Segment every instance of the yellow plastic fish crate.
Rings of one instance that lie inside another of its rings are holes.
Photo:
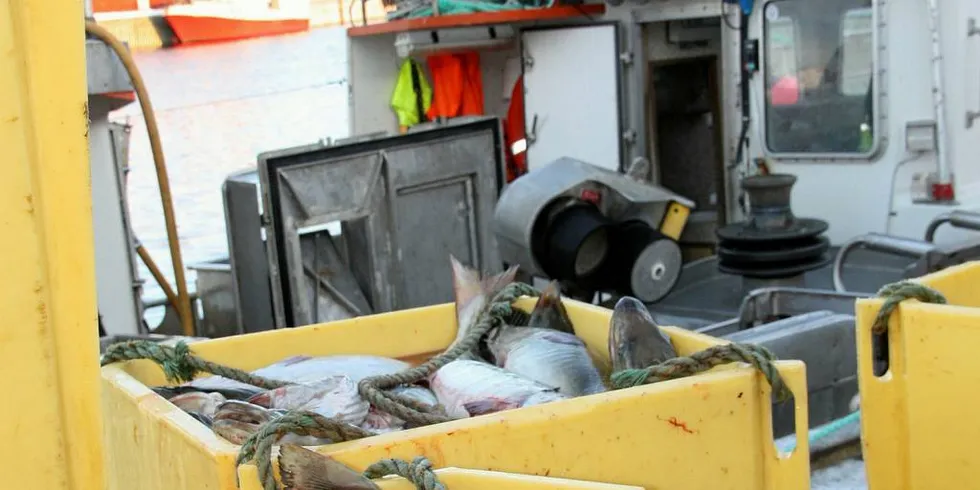
[[[888,370],[880,377],[875,376],[872,361],[872,324],[883,303],[883,299],[866,299],[857,301],[857,344],[863,450],[869,487],[874,490],[893,490],[939,488],[978,488],[977,477],[980,466],[980,453],[975,449],[980,437],[980,421],[973,395],[980,384],[980,296],[980,262],[971,262],[919,278],[915,281],[944,293],[949,305],[929,304],[912,300],[904,301],[890,317],[888,332]]]
[[[772,438],[770,386],[752,366],[731,363],[697,376],[517,409],[317,448],[359,471],[380,459],[427,457],[435,468],[452,467],[638,486],[650,489],[691,489],[796,490],[809,489],[809,453],[805,429],[797,432],[797,447],[791,455],[779,455]],[[108,490],[238,489],[235,461],[238,449],[147,388],[165,383],[162,371],[149,361],[131,361],[102,368]],[[243,369],[255,369],[293,355],[371,354],[417,362],[444,350],[454,338],[457,328],[453,303],[322,324],[192,343],[192,351],[204,358]],[[607,340],[611,310],[566,300],[569,316],[602,370],[608,372]],[[801,361],[778,361],[778,369],[795,396],[796,427],[808,428],[805,369]],[[677,328],[665,328],[682,356],[723,341]],[[259,488],[254,465],[241,467],[242,490]],[[534,302],[524,298],[518,306],[530,310]]]
[[[448,490],[460,489],[471,490],[541,490],[545,489],[566,490],[641,490],[642,487],[593,482],[529,475],[455,468],[435,469],[435,473]],[[375,481],[382,490],[415,490],[415,486],[406,479],[398,477],[391,477]],[[263,490],[254,467],[243,467],[241,471],[241,490]]]

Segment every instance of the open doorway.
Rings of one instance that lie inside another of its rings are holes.
[[[651,92],[649,114],[652,149],[659,184],[694,201],[697,205],[680,240],[686,262],[713,254],[715,241],[714,231],[723,219],[725,198],[720,105],[717,56],[706,56],[650,63]]]

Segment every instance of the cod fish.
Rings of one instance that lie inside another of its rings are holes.
[[[609,345],[609,354],[614,372],[626,369],[640,369],[654,365],[676,357],[677,353],[670,338],[654,321],[645,305],[636,298],[624,296],[616,303],[610,322]]]
[[[336,355],[319,357],[303,356],[292,356],[265,367],[252,371],[252,374],[275,380],[292,383],[312,383],[331,376],[347,376],[356,384],[361,380],[368,377],[399,372],[409,367],[408,363],[394,359],[384,357],[364,355]],[[156,390],[184,390],[183,392],[197,391],[222,393],[229,399],[246,400],[267,390],[218,376],[211,376],[197,379],[179,386],[159,388]],[[239,396],[229,396],[225,393],[235,393]]]
[[[219,406],[214,418],[212,429],[216,434],[234,444],[239,445],[243,444],[245,440],[260,429],[262,425],[287,413],[286,410],[268,409],[246,402],[232,400],[224,403]],[[333,441],[309,436],[302,436],[294,434],[287,434],[281,439],[280,444],[288,442],[310,446],[328,444]]]
[[[514,266],[497,275],[481,279],[479,272],[460,263],[454,256],[450,256],[453,275],[453,282],[458,326],[456,338],[449,348],[454,346],[464,338],[481,310],[493,296],[500,292],[504,287],[513,282],[518,268]]]
[[[168,400],[182,410],[208,426],[211,426],[218,407],[221,404],[226,401],[225,397],[219,393],[192,392],[175,396]]]
[[[585,344],[575,335],[561,331],[544,328],[502,326],[491,331],[487,339],[487,344],[495,365],[534,381],[557,388],[559,393],[571,397],[595,394],[607,391],[600,374],[588,352]]]
[[[534,328],[548,328],[574,335],[574,328],[565,308],[561,300],[559,285],[557,281],[551,281],[541,292],[541,294],[531,314],[527,326]]]
[[[344,465],[330,457],[304,448],[294,444],[282,444],[278,458],[282,482],[284,490],[373,490],[381,488],[362,474]]]
[[[367,417],[370,406],[360,395],[356,384],[347,376],[329,376],[315,382],[289,385],[261,393],[250,398],[249,403],[266,408],[285,410],[302,410],[312,412],[353,425],[360,425]]]
[[[379,410],[375,407],[371,406],[365,419],[360,426],[363,429],[377,433],[384,433],[396,431],[406,428],[407,422],[395,416]],[[423,407],[426,407],[434,411],[439,411],[443,410],[435,394],[429,389],[419,386],[399,386],[389,390],[393,394],[413,400]]]
[[[469,360],[457,360],[447,364],[430,376],[429,385],[448,415],[454,418],[464,418],[497,412],[509,409],[525,407],[569,398],[553,388],[484,362]]]

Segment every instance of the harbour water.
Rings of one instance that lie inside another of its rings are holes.
[[[346,45],[344,28],[321,28],[298,34],[228,43],[138,52],[135,58],[147,85],[159,125],[172,191],[179,234],[185,265],[226,256],[227,248],[221,191],[223,180],[231,173],[256,166],[256,157],[261,152],[312,143],[324,138],[347,137]],[[134,232],[172,282],[173,276],[155,171],[139,104],[133,103],[111,114],[112,120],[129,123],[132,127],[129,157],[128,196]],[[162,298],[164,294],[141,263],[145,299]],[[146,315],[151,326],[159,319],[159,313]],[[188,274],[188,283],[193,290],[193,273]]]

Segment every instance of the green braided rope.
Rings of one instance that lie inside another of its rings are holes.
[[[337,442],[361,439],[375,434],[358,427],[331,419],[312,412],[302,411],[295,411],[286,414],[279,418],[263,424],[259,430],[248,438],[240,449],[236,464],[240,465],[250,461],[255,460],[260,479],[264,490],[279,490],[273,473],[272,456],[272,448],[281,438],[288,434],[306,435]]]
[[[205,360],[190,353],[190,349],[185,342],[181,341],[172,347],[145,340],[133,340],[114,344],[108,347],[101,360],[101,365],[105,366],[117,362],[144,359],[150,360],[158,364],[163,370],[167,380],[171,382],[180,383],[192,380],[197,373],[204,372],[220,376],[264,389],[274,389],[289,384],[254,375],[245,371],[225,366]]]
[[[910,299],[915,299],[921,302],[936,304],[947,304],[947,300],[941,292],[918,283],[906,280],[886,285],[878,291],[877,296],[886,299],[876,316],[872,326],[872,333],[881,335],[887,331],[889,317],[897,308],[901,302]]]
[[[460,339],[446,351],[422,364],[398,373],[365,378],[358,383],[358,390],[362,397],[376,408],[408,422],[420,425],[428,425],[445,422],[453,419],[443,414],[421,411],[411,406],[405,398],[385,391],[400,385],[412,384],[426,379],[440,368],[472,350],[486,333],[502,323],[504,318],[512,317],[514,309],[511,303],[523,296],[539,296],[538,291],[529,285],[521,283],[511,283],[505,287],[483,307],[464,337]]]
[[[433,471],[431,462],[424,457],[415,457],[411,463],[397,459],[383,459],[367,468],[363,473],[366,478],[375,479],[390,475],[400,476],[412,482],[417,490],[447,490],[445,485],[440,482],[437,476]]]
[[[732,343],[713,346],[685,357],[677,357],[647,368],[622,370],[612,374],[610,380],[615,389],[627,388],[666,380],[682,378],[700,373],[719,365],[735,362],[745,362],[753,365],[766,377],[778,399],[782,401],[789,399],[792,395],[774,364],[775,356],[764,347],[751,344]]]

